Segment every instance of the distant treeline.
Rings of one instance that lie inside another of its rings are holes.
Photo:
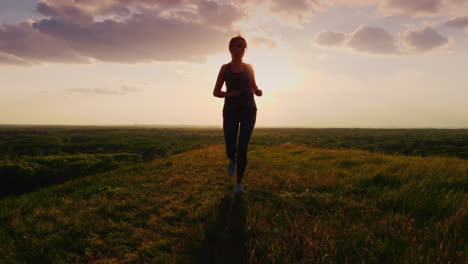
[[[96,173],[137,162],[150,160],[182,152],[212,144],[224,144],[222,128],[130,128],[102,127],[98,128],[72,127],[0,127],[0,195],[20,193],[36,188],[66,181],[72,178]],[[318,148],[347,149],[359,149],[388,154],[397,154],[423,156],[448,156],[468,159],[468,130],[432,129],[326,129],[256,128],[253,134],[250,144],[267,145],[276,145],[289,142]]]
[[[211,144],[224,144],[222,129],[184,128],[155,128],[151,129],[107,128],[94,129],[90,128],[73,129],[59,128],[0,128],[0,159],[24,155],[31,156],[38,156],[72,154],[125,153],[133,153],[141,155],[143,160],[148,160],[173,154]],[[323,148],[333,148],[359,149],[389,154],[397,154],[423,156],[446,156],[468,158],[468,129],[321,129],[299,128],[256,128],[251,139],[251,144],[267,145],[276,145],[288,142]]]
[[[255,131],[252,140],[252,144],[267,145],[275,145],[287,142],[306,145],[312,147],[338,149],[358,149],[389,154],[396,154],[416,156],[439,156],[456,157],[468,159],[468,129],[288,129],[260,129]]]
[[[114,129],[64,129],[50,128],[44,129],[23,128],[0,130],[0,196],[22,193],[41,187],[63,182],[76,177],[90,175],[141,161],[146,161],[165,156],[178,153],[197,148],[203,145],[223,142],[218,131],[205,134],[201,131],[192,130],[162,129],[140,129],[136,130]]]
[[[117,129],[84,129],[62,130],[58,129],[40,130],[29,129],[19,130],[2,130],[0,127],[0,158],[22,156],[38,156],[72,154],[125,153],[133,153],[141,155],[144,160],[147,160],[185,151],[189,149],[197,148],[205,144],[222,143],[222,137],[217,130],[206,133],[202,131],[177,129],[135,129],[131,130]]]

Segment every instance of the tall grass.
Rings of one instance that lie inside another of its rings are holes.
[[[73,179],[63,184],[44,188],[31,193],[0,200],[0,262],[5,263],[341,263],[464,263],[468,255],[466,242],[468,165],[466,160],[455,158],[393,156],[363,151],[318,149],[290,144],[270,147],[251,145],[247,173],[244,180],[245,193],[240,196],[233,196],[234,179],[227,176],[225,171],[226,161],[223,145],[212,146],[129,167],[122,168],[93,176]]]
[[[248,233],[253,234],[249,243],[250,263],[463,263],[467,256],[465,240],[468,206],[467,202],[468,164],[465,160],[449,158],[427,158],[385,155],[360,151],[343,151],[316,149],[286,144],[278,147],[266,148],[254,148],[253,155],[259,158],[251,161],[247,196],[249,201],[247,220]]]

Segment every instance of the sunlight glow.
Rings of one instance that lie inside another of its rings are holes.
[[[295,68],[288,56],[286,52],[277,48],[273,49],[265,47],[256,47],[254,48],[248,48],[245,55],[244,62],[252,65],[255,72],[255,76],[258,87],[266,92],[270,92],[282,90],[290,88],[298,79],[298,72],[296,72]],[[212,77],[213,88],[220,66],[230,61],[228,50],[226,55],[213,56],[208,59],[207,64],[207,69],[215,74]],[[222,90],[226,90],[224,86]]]
[[[290,88],[296,81],[298,77],[294,66],[291,62],[286,52],[280,49],[272,49],[264,47],[258,48],[250,48],[247,52],[245,61],[253,66],[258,87],[266,92],[272,92]]]

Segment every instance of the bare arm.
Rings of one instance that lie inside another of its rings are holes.
[[[220,70],[218,75],[216,83],[214,89],[213,94],[215,97],[222,98],[226,97],[226,92],[221,91],[221,89],[224,83],[224,74],[226,66],[227,65],[223,65]]]
[[[216,83],[214,88],[213,93],[214,96],[219,98],[230,97],[238,96],[240,91],[237,91],[225,92],[221,90],[224,83],[225,82],[224,77],[224,73],[226,69],[227,65],[223,65],[220,70],[218,75]]]
[[[250,64],[247,64],[248,67],[251,75],[251,80],[250,87],[253,93],[258,96],[262,96],[262,90],[258,89],[258,87],[256,83],[255,76],[253,68]]]

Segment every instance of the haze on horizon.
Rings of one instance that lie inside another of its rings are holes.
[[[242,33],[249,44],[244,61],[254,66],[258,87],[264,91],[264,97],[256,97],[258,109],[257,126],[332,127],[468,128],[468,75],[466,69],[468,58],[468,0],[294,0],[249,1],[243,0],[153,0],[110,0],[102,1],[80,0],[3,0],[0,4],[0,124],[109,125],[157,124],[170,125],[199,125],[222,126],[222,100],[211,95],[220,66],[231,59],[227,48],[230,37]]]

